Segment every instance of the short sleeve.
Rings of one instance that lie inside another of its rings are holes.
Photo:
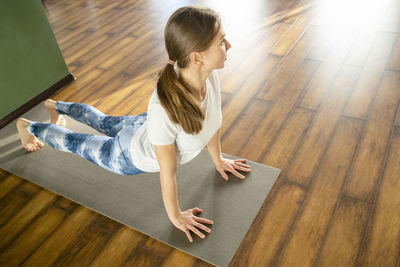
[[[171,121],[166,113],[160,105],[151,109],[148,113],[147,122],[147,126],[148,136],[151,143],[155,145],[168,145],[174,143],[176,139],[177,135],[177,126]]]

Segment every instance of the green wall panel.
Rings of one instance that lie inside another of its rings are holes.
[[[68,75],[69,72],[63,58],[40,0],[0,0],[0,88],[1,92],[0,101],[0,119],[4,117],[50,87]]]

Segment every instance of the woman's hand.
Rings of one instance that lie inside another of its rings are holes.
[[[251,166],[245,164],[242,162],[246,162],[246,159],[241,159],[235,160],[222,158],[220,162],[216,167],[217,170],[225,180],[228,180],[228,175],[224,172],[227,171],[231,173],[232,173],[239,178],[243,179],[246,177],[235,170],[235,169],[247,172],[251,172]]]
[[[196,213],[200,213],[203,211],[202,210],[196,207],[195,208],[186,210],[186,211],[181,212],[180,216],[175,220],[171,222],[175,225],[174,226],[186,233],[186,235],[190,242],[193,242],[192,235],[191,237],[190,231],[191,231],[199,236],[200,238],[204,239],[205,235],[198,230],[197,228],[201,229],[209,233],[211,233],[211,229],[208,228],[202,224],[201,223],[213,224],[213,221],[203,218],[195,216],[193,215]]]

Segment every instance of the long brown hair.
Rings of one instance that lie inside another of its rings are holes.
[[[208,48],[219,31],[220,25],[220,19],[216,12],[208,8],[190,6],[180,8],[173,13],[167,22],[164,33],[165,44],[169,59],[177,62],[178,69],[187,67],[190,61],[189,57],[190,53],[195,51],[200,52]],[[160,71],[157,86],[157,92],[162,106],[167,113],[170,119],[175,123],[180,124],[185,132],[189,134],[196,134],[201,131],[205,117],[204,111],[199,103],[189,89],[187,85],[176,71],[172,65],[168,64]]]

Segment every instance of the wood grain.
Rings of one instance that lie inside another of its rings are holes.
[[[271,147],[267,151],[262,161],[271,166],[279,168],[282,170],[281,176],[284,175],[288,165],[292,156],[299,146],[315,113],[313,111],[300,108],[296,108],[293,113],[289,115],[285,125],[283,125],[280,133],[272,143]]]
[[[305,138],[304,142],[297,152],[295,158],[291,164],[286,175],[286,179],[307,186],[309,185],[315,170],[325,152],[331,138],[331,136],[338,121],[344,105],[350,92],[353,87],[359,72],[359,68],[355,67],[343,66],[343,67],[329,90],[324,97],[323,103],[310,128]]]
[[[241,152],[246,158],[258,160],[264,155],[265,151],[270,144],[277,133],[282,126],[285,120],[300,96],[305,89],[314,72],[315,69],[319,63],[315,61],[306,60],[296,72],[290,83],[285,87],[283,91],[275,101],[274,104],[266,117],[264,117],[257,130],[253,133],[252,137]],[[263,142],[258,141],[263,139]]]
[[[363,123],[357,120],[343,118],[339,122],[332,141],[330,144],[325,157],[318,169],[318,173],[315,177],[309,193],[305,201],[304,206],[281,255],[279,265],[282,266],[295,266],[299,261],[305,266],[310,266],[314,264],[317,258],[319,249],[323,244],[324,237],[327,231],[329,223],[333,213],[344,183],[346,175],[356,149],[363,127]]]
[[[339,204],[332,222],[323,247],[316,265],[321,266],[356,266],[358,254],[362,240],[363,233],[367,223],[368,215],[370,211],[370,204],[366,202],[346,197],[342,197],[339,202]]]
[[[63,221],[66,215],[66,213],[54,207],[50,207],[49,210],[44,213],[37,218],[9,245],[4,249],[0,255],[0,264],[3,266],[17,266],[37,248],[44,241],[49,237],[52,233]]]
[[[97,213],[87,209],[86,207],[81,206],[76,210],[54,231],[50,237],[45,240],[35,251],[35,253],[30,255],[23,263],[21,266],[41,266],[51,264],[53,264],[62,253],[70,246],[75,243],[77,238],[86,230],[88,225],[98,216]]]
[[[363,138],[360,142],[359,149],[356,157],[345,188],[345,194],[352,197],[368,201],[372,201],[375,195],[377,189],[376,185],[381,174],[381,170],[386,156],[388,142],[390,141],[390,136],[398,108],[400,96],[400,90],[397,89],[400,82],[400,72],[386,71],[379,87],[378,94],[369,118],[368,123]]]
[[[379,193],[374,210],[374,213],[368,227],[368,232],[366,236],[365,245],[360,257],[360,266],[397,266],[400,262],[400,199],[390,197],[399,193],[400,187],[400,182],[399,178],[400,168],[399,160],[400,156],[400,128],[396,127],[394,131],[392,142],[387,162],[385,168]]]
[[[23,179],[15,175],[8,175],[10,176],[6,177],[1,181],[0,186],[0,199],[2,199],[9,193],[13,190],[23,182]]]
[[[276,193],[274,197],[266,210],[261,209],[259,214],[263,214],[260,220],[256,220],[255,230],[252,231],[252,242],[247,243],[245,248],[238,251],[242,252],[236,256],[231,266],[271,266],[277,259],[279,252],[283,245],[286,236],[291,227],[292,222],[296,217],[304,198],[305,192],[301,187],[291,184],[282,184]],[[263,238],[255,238],[254,235],[256,235]]]
[[[383,73],[396,38],[396,34],[390,33],[378,33],[378,34],[365,66],[354,90],[344,112],[345,115],[357,118],[366,119],[368,115],[367,113],[376,94]]]
[[[47,190],[42,190],[17,213],[0,228],[0,249],[5,246],[15,238],[18,233],[22,230],[44,209],[53,202],[57,195]]]

